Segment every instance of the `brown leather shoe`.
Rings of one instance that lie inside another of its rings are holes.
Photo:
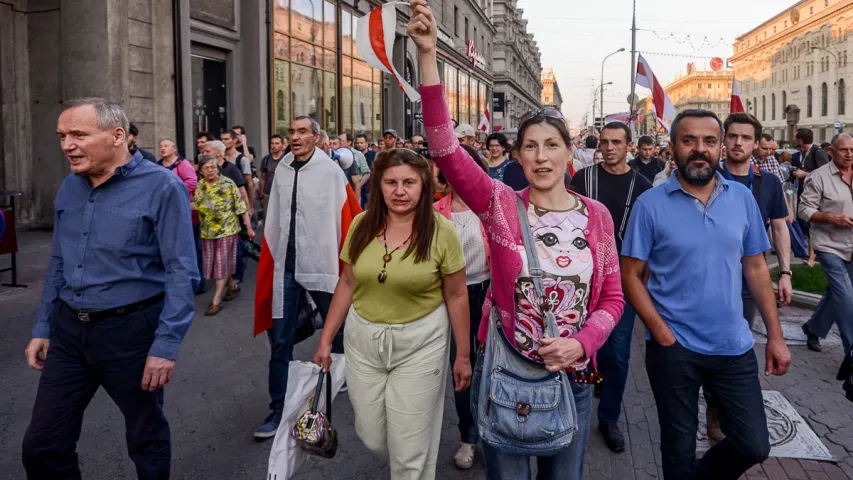
[[[221,304],[215,304],[211,303],[207,309],[205,313],[206,316],[213,316],[217,314],[221,311],[222,307]]]
[[[231,301],[236,298],[239,294],[241,290],[240,286],[239,285],[235,288],[228,288],[228,289],[223,299],[225,301]]]

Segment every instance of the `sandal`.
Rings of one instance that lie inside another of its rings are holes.
[[[207,309],[205,313],[206,316],[212,316],[217,314],[221,311],[222,307],[220,302],[220,304],[215,304],[211,303]]]
[[[228,288],[228,289],[223,299],[225,301],[230,301],[237,297],[241,290],[240,286],[239,285],[235,288]]]

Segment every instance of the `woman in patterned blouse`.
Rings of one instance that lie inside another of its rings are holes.
[[[203,181],[199,182],[194,195],[193,205],[200,215],[203,252],[203,276],[208,279],[215,279],[216,289],[212,302],[205,315],[216,315],[221,309],[221,303],[227,285],[229,293],[236,290],[235,282],[231,277],[236,270],[237,248],[240,229],[240,216],[246,226],[249,239],[253,239],[255,234],[251,227],[248,209],[235,183],[230,179],[221,175],[220,169],[215,158],[210,156],[203,156],[198,164]]]

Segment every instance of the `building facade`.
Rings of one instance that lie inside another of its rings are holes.
[[[527,20],[523,19],[523,10],[517,7],[517,0],[494,0],[492,20],[497,30],[493,54],[495,88],[494,109],[494,129],[504,131],[511,135],[515,133],[524,115],[542,106],[542,77],[541,54],[532,34],[527,31]]]
[[[541,102],[543,107],[549,107],[561,111],[562,109],[563,99],[552,67],[543,70],[541,75],[542,91]]]
[[[369,67],[360,57],[354,42],[359,19],[382,2],[359,0],[105,0],[101,2],[69,0],[13,0],[0,2],[0,189],[21,192],[15,219],[21,227],[51,227],[55,193],[70,168],[55,139],[55,124],[64,100],[96,95],[120,103],[140,131],[140,147],[155,152],[160,139],[175,139],[180,152],[189,158],[195,155],[195,136],[202,131],[217,136],[238,123],[246,128],[248,141],[261,159],[271,133],[286,133],[291,119],[302,114],[313,117],[330,133],[364,132],[376,139],[384,128],[394,128],[405,138],[423,131],[419,105],[409,101],[389,76]],[[430,2],[439,23],[439,65],[453,117],[459,122],[477,125],[493,94],[492,47],[496,30],[491,21],[492,0],[435,0]],[[397,6],[397,33],[392,62],[415,87],[420,83],[416,47],[406,35],[409,7]]]
[[[711,71],[697,70],[692,62],[688,67],[686,75],[679,73],[674,81],[664,88],[678,113],[688,109],[702,109],[712,111],[722,119],[726,117],[730,110],[730,105],[733,74],[731,70]]]
[[[792,143],[795,128],[804,127],[814,130],[816,142],[828,141],[836,132],[836,124],[842,132],[853,126],[853,113],[847,106],[847,86],[853,74],[853,66],[848,65],[848,52],[853,51],[853,0],[802,0],[736,39],[733,55],[730,60],[739,84],[744,107],[761,121],[766,131],[779,141]]]

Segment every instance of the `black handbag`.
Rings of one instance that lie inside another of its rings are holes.
[[[320,371],[317,386],[310,407],[296,422],[292,430],[291,435],[299,447],[308,453],[332,459],[336,453],[338,442],[337,433],[331,424],[332,410],[331,373]],[[325,414],[317,411],[320,397],[325,379],[326,386],[326,410]]]

